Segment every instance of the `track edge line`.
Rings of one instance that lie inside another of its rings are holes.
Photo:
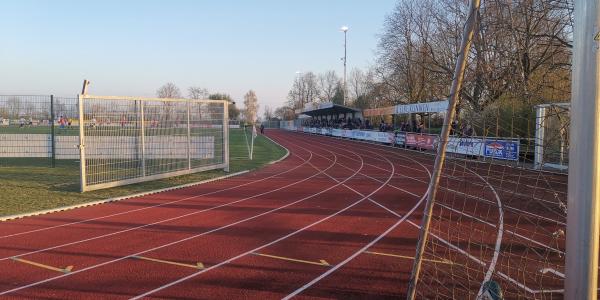
[[[95,201],[49,209],[31,212],[0,217],[0,222],[4,222],[14,220],[30,217],[53,213],[75,209],[114,202],[160,193],[189,187],[208,183],[244,174],[250,172],[249,170],[242,171],[217,177],[181,185],[160,189],[143,192],[139,193],[116,197]]]

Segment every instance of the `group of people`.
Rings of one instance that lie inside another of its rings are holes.
[[[373,129],[368,120],[364,121],[359,118],[353,118],[347,117],[349,118],[325,119],[318,119],[314,118],[306,119],[302,121],[302,126],[307,127],[324,128],[347,129]]]
[[[351,118],[343,119],[345,118],[333,119],[323,119],[309,118],[311,119],[306,119],[301,123],[305,127],[325,128],[346,129],[376,130],[383,132],[403,131],[408,132],[423,132],[424,124],[419,122],[415,124],[406,123],[402,122],[399,126],[395,126],[392,124],[381,121],[378,125],[372,123],[369,119],[363,120],[360,118]]]
[[[58,123],[60,128],[63,129],[68,126],[68,128],[71,128],[72,124],[72,119],[70,118],[65,117],[61,115],[59,118]]]
[[[451,123],[450,134],[450,135],[454,135],[466,137],[470,137],[475,135],[474,128],[469,124],[463,124],[463,125],[459,127],[459,122],[455,120]]]

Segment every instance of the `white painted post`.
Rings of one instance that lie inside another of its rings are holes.
[[[534,169],[543,169],[544,142],[545,130],[544,124],[545,126],[546,107],[542,105],[536,107],[536,129],[534,143]]]
[[[225,172],[229,172],[230,163],[229,150],[229,120],[228,109],[229,101],[225,100],[223,102],[224,113],[223,111],[223,151],[225,168],[224,169]]]
[[[145,177],[146,175],[146,158],[145,151],[146,147],[145,142],[145,120],[144,105],[144,101],[139,99],[140,103],[140,113],[141,121],[140,119],[141,129],[141,160],[142,176]]]
[[[187,152],[188,166],[188,170],[192,170],[191,161],[191,120],[190,116],[191,112],[191,103],[188,99],[187,104]]]
[[[78,145],[80,157],[80,191],[85,192],[87,187],[86,172],[85,144],[84,128],[85,124],[84,115],[84,109],[83,105],[84,105],[83,95],[79,94],[78,97],[78,103],[79,125],[79,145]],[[88,85],[84,84],[84,88]]]
[[[600,66],[600,0],[575,0],[574,35],[571,116],[568,191],[568,205],[566,243],[566,256],[565,299],[597,299],[598,277],[598,261],[600,226],[600,92],[598,87],[600,80],[599,70]]]

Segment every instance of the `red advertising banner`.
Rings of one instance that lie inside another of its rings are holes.
[[[406,146],[410,147],[414,147],[424,149],[433,150],[436,148],[437,140],[438,136],[429,134],[410,133],[406,133]]]

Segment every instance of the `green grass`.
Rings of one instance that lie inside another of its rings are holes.
[[[84,193],[79,193],[79,164],[74,161],[58,161],[55,168],[46,167],[35,159],[13,159],[9,161],[4,160],[3,166],[0,170],[0,216],[3,216],[71,205],[163,188],[199,181],[228,174],[220,170],[216,170],[143,183]],[[246,141],[242,130],[231,129],[230,134],[230,154],[231,160],[230,173],[246,170],[252,170],[263,166],[267,163],[280,158],[285,154],[285,150],[262,136],[258,136],[255,141],[254,160],[250,161],[248,157]],[[40,159],[47,163],[49,159]]]

